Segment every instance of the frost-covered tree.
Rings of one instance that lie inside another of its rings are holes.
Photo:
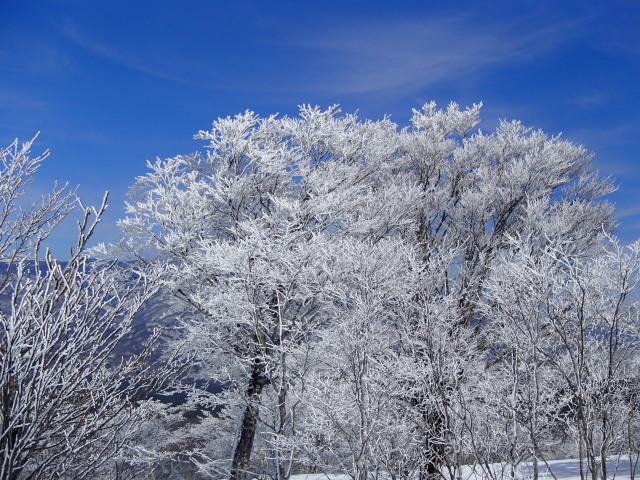
[[[592,156],[582,147],[565,140],[526,128],[519,122],[502,121],[494,133],[488,135],[476,129],[479,119],[480,105],[461,112],[454,103],[445,111],[438,110],[432,102],[419,111],[413,111],[412,128],[402,132],[403,164],[412,182],[425,193],[413,235],[410,239],[430,252],[438,245],[452,245],[462,247],[458,273],[461,320],[468,325],[476,320],[477,301],[482,295],[483,284],[493,258],[508,246],[507,237],[518,232],[534,236],[542,243],[546,237],[571,243],[578,252],[599,242],[604,232],[613,228],[612,209],[609,203],[594,201],[615,190],[609,180],[600,178],[590,167]]]
[[[325,289],[333,272],[325,252],[332,253],[331,238],[351,229],[353,217],[361,214],[354,206],[363,202],[363,211],[379,206],[366,205],[365,199],[378,174],[394,156],[393,125],[388,121],[359,123],[354,116],[336,117],[337,109],[304,108],[300,119],[261,119],[252,113],[215,121],[212,129],[197,136],[208,141],[209,153],[177,157],[150,165],[151,172],[137,181],[127,220],[122,221],[126,248],[142,259],[150,253],[160,262],[164,285],[201,314],[186,327],[203,362],[216,368],[212,380],[233,384],[243,411],[239,420],[239,432],[228,467],[233,479],[243,479],[251,468],[250,459],[257,427],[269,424],[275,438],[294,428],[294,404],[289,402],[289,390],[302,384],[295,379],[301,370],[296,359],[305,352],[303,348],[332,317],[332,304]],[[371,221],[360,219],[362,229],[381,229],[379,218],[373,211]],[[270,408],[262,403],[267,396],[276,400]],[[285,466],[280,461],[276,470],[283,476]]]
[[[368,240],[345,238],[335,244],[334,255],[337,273],[331,280],[332,300],[335,305],[335,315],[330,325],[317,334],[321,337],[311,349],[311,357],[315,366],[306,378],[305,395],[300,400],[308,408],[300,421],[298,435],[290,440],[297,445],[301,461],[308,467],[329,472],[347,472],[354,480],[364,480],[383,470],[393,475],[411,469],[401,458],[411,456],[410,452],[401,452],[412,443],[405,438],[414,436],[410,425],[395,416],[393,375],[388,374],[396,365],[394,347],[400,337],[394,332],[412,291],[412,284],[410,280],[411,250],[396,240],[381,240],[375,244]],[[399,448],[393,448],[393,443],[403,441]],[[395,465],[387,461],[395,456]]]
[[[416,452],[411,468],[425,475],[437,476],[444,465],[458,465],[469,451],[463,435],[472,408],[461,393],[474,378],[494,340],[488,334],[493,319],[491,311],[482,307],[491,270],[515,235],[527,236],[539,249],[551,244],[570,245],[573,252],[589,252],[613,226],[611,205],[598,199],[614,190],[612,184],[590,169],[591,156],[580,146],[506,120],[491,135],[478,131],[480,105],[462,111],[454,104],[444,111],[429,103],[413,115],[410,127],[401,129],[387,118],[374,122],[340,114],[339,109],[302,108],[299,118],[261,118],[251,112],[214,122],[212,129],[196,136],[208,142],[208,151],[150,163],[150,172],[136,181],[126,219],[121,222],[124,236],[121,248],[156,268],[162,283],[197,314],[186,326],[193,346],[214,381],[224,383],[236,396],[238,431],[225,466],[234,480],[242,480],[252,470],[251,456],[256,432],[260,432],[261,457],[275,461],[271,473],[286,479],[293,455],[289,438],[296,438],[303,411],[344,434],[347,417],[355,433],[359,424],[390,426],[391,410],[402,411],[412,426],[406,445],[396,445],[397,451]],[[334,374],[347,368],[358,357],[372,374],[374,365],[390,369],[383,382],[397,392],[384,398],[386,406],[372,424],[373,405],[360,394],[353,397],[358,414],[327,418],[339,390],[379,388],[380,375],[361,375],[354,369],[338,383]],[[395,282],[358,286],[360,273],[382,248],[388,255],[409,250],[411,259],[395,277]],[[356,477],[369,469],[354,452],[368,448],[372,430],[357,441],[347,435],[332,436],[343,455],[351,455]],[[337,336],[343,346],[330,361],[308,362],[317,352],[333,350],[322,342]],[[345,274],[345,261],[339,261],[343,245],[357,245],[360,257]],[[309,401],[307,385],[327,392],[326,406]],[[381,307],[386,302],[402,305],[393,315]],[[403,299],[393,299],[393,291],[403,291]],[[322,378],[334,379],[323,386],[315,382]],[[343,281],[343,291],[334,290]]]
[[[598,199],[614,190],[609,180],[600,178],[590,167],[591,156],[582,148],[562,139],[526,128],[519,122],[501,122],[495,132],[487,134],[477,130],[480,109],[478,105],[462,111],[454,103],[445,111],[438,110],[432,102],[413,114],[412,127],[400,133],[402,173],[408,182],[424,193],[413,230],[405,230],[405,240],[422,250],[425,262],[456,249],[459,253],[440,287],[441,298],[455,297],[454,308],[447,313],[453,319],[446,333],[453,343],[461,330],[473,331],[475,347],[466,349],[472,356],[490,346],[481,340],[492,319],[484,316],[478,305],[485,293],[485,282],[495,258],[509,246],[509,235],[521,234],[530,236],[541,247],[550,239],[571,245],[576,252],[584,251],[599,243],[603,236],[613,225],[611,205]],[[424,469],[428,474],[437,474],[443,449],[437,443],[431,446]],[[424,411],[425,417],[432,417],[432,438],[444,438],[437,430],[444,421],[442,414]],[[419,317],[415,317],[414,331],[408,339],[428,337],[430,331],[425,331]],[[425,371],[429,371],[435,359],[425,355],[423,360],[414,355],[416,362],[423,361]],[[455,376],[443,381],[452,383],[444,389],[453,389],[457,381]],[[434,400],[429,392],[427,398],[417,403],[427,405]]]
[[[33,141],[20,146],[16,142],[0,151],[0,256],[3,270],[0,293],[0,478],[8,480],[92,477],[119,451],[135,416],[135,405],[144,391],[159,379],[150,373],[144,363],[150,351],[121,361],[112,353],[130,329],[133,315],[155,287],[146,287],[144,277],[129,277],[127,286],[123,284],[114,263],[97,267],[88,261],[85,248],[106,207],[105,203],[98,209],[84,208],[72,193],[56,187],[49,196],[28,205],[24,200],[28,187],[46,154],[33,158],[28,154]],[[42,253],[40,247],[57,225],[78,206],[83,214],[79,223],[78,241],[68,261],[58,262],[48,250]]]
[[[483,390],[486,400],[487,418],[478,423],[494,428],[499,440],[495,450],[502,449],[509,468],[515,471],[522,460],[531,460],[533,464],[533,477],[537,480],[539,463],[549,454],[555,455],[560,447],[566,430],[562,423],[560,414],[565,408],[557,375],[550,369],[557,343],[550,330],[545,302],[552,290],[553,275],[543,276],[530,276],[524,265],[527,259],[530,266],[540,262],[548,267],[544,262],[543,252],[532,245],[522,242],[503,252],[488,278],[484,306],[486,316],[492,319],[491,328],[486,337],[491,347],[485,357],[487,364],[486,374],[487,382]]]
[[[541,457],[545,446],[545,426],[559,418],[575,436],[580,456],[584,461],[583,478],[608,478],[606,459],[609,455],[628,450],[628,431],[637,415],[634,387],[636,383],[640,349],[640,314],[637,296],[640,267],[640,247],[637,243],[625,248],[613,239],[596,251],[575,253],[572,246],[564,244],[549,245],[542,250],[533,248],[527,239],[514,241],[509,256],[496,268],[491,280],[488,299],[503,329],[519,330],[518,338],[509,340],[502,334],[504,353],[520,374],[519,378],[512,377],[518,402],[511,405],[515,422],[527,432],[529,446],[535,456]]]

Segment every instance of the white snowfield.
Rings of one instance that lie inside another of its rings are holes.
[[[549,468],[542,461],[539,465],[539,479],[576,480],[581,480],[580,464],[578,460],[574,459],[562,459],[548,462],[551,472],[549,472]],[[623,480],[631,480],[631,464],[627,455],[623,457],[610,457],[607,463],[607,478]],[[475,470],[470,467],[466,467],[463,471],[461,476],[462,480],[474,480],[488,478],[503,479],[507,479],[511,478],[511,474],[510,469],[500,464],[493,464],[494,477],[487,476],[481,467],[476,467]],[[519,466],[518,471],[515,478],[524,480],[533,478],[533,468],[531,463],[525,463]],[[591,474],[584,465],[584,479],[592,479]],[[636,467],[636,477],[640,477],[640,471]]]
[[[548,461],[551,472],[543,462],[539,466],[539,480],[581,480],[579,460],[574,459]],[[463,467],[461,474],[458,478],[462,480],[479,480],[483,479],[502,480],[512,479],[510,469],[503,464],[490,464],[493,475],[489,475],[479,466],[473,467],[469,466]],[[629,461],[629,455],[621,457],[610,457],[607,463],[607,478],[614,480],[631,480],[633,464]],[[291,480],[353,480],[348,475],[340,474],[303,474],[291,476]],[[529,463],[524,463],[519,467],[514,479],[521,480],[533,479],[533,466]],[[640,464],[636,456],[633,460],[635,464],[635,478],[640,479]],[[587,471],[585,466],[584,478],[590,480],[592,473]]]

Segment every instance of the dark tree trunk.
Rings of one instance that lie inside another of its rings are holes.
[[[424,471],[428,479],[436,478],[440,476],[440,469],[443,464],[443,459],[444,449],[440,439],[442,439],[444,434],[443,430],[444,420],[442,413],[434,409],[425,414],[429,422],[432,438],[427,438],[425,442],[425,460]]]
[[[231,470],[230,480],[247,480],[247,475],[249,471],[251,456],[256,430],[259,411],[258,402],[263,389],[268,383],[268,379],[265,375],[265,365],[261,360],[255,360],[252,371],[247,390],[246,399],[247,403],[244,410],[239,435],[234,452]]]

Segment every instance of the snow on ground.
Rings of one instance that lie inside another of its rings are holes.
[[[554,460],[548,462],[552,475],[544,463],[539,464],[539,479],[544,480],[554,480],[554,475],[557,480],[581,480],[579,461],[574,459],[566,460]],[[628,455],[622,458],[611,457],[607,463],[608,473],[608,478],[618,480],[631,480],[631,466]],[[290,480],[351,480],[349,476],[334,474],[306,474],[301,475],[293,475]],[[480,467],[476,467],[475,472],[472,466],[463,467],[460,478],[464,480],[479,480],[492,477],[486,476]],[[502,479],[507,480],[511,478],[509,470],[499,463],[490,465],[495,475],[493,479]],[[520,465],[516,479],[532,479],[533,469],[531,463]],[[636,478],[640,479],[640,463],[636,470]],[[586,478],[591,478],[587,472]]]
[[[559,480],[581,480],[579,460],[573,459],[565,459],[563,460],[554,460],[548,462],[551,472],[545,464],[541,462],[539,466],[539,479],[553,480],[554,476]],[[631,465],[627,456],[621,458],[617,457],[610,457],[607,463],[608,478],[620,480],[629,480],[631,477]],[[464,467],[461,476],[463,480],[479,480],[485,478],[490,478],[485,476],[481,468],[476,467],[475,473],[471,467]],[[519,466],[517,478],[524,479],[529,479],[533,478],[533,468],[531,463],[526,463]],[[510,478],[510,470],[499,464],[495,464],[491,466],[497,475],[493,478],[502,478],[506,479]],[[585,473],[586,478],[591,478],[589,473]],[[640,477],[640,471],[636,471],[637,476]]]

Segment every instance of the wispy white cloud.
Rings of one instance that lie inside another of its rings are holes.
[[[404,91],[427,87],[437,83],[461,79],[493,67],[535,59],[560,45],[579,30],[580,20],[534,27],[521,23],[506,23],[488,28],[462,16],[454,17],[388,21],[376,20],[307,34],[304,40],[299,42],[299,46],[316,52],[319,63],[320,81],[315,85],[343,93],[366,93],[400,88]]]
[[[616,215],[618,219],[623,219],[636,217],[640,217],[640,205],[623,205],[616,208]]]
[[[585,108],[605,106],[612,100],[613,95],[611,91],[597,90],[589,90],[581,93],[569,99],[569,102],[574,105]]]
[[[12,25],[0,30],[0,78],[8,79],[33,75],[50,78],[68,71],[71,67],[71,59],[67,52],[56,43],[38,31],[32,31],[20,25]]]
[[[212,84],[199,81],[202,75],[194,75],[195,65],[189,65],[184,59],[160,60],[148,56],[145,52],[139,51],[132,47],[125,49],[103,42],[84,32],[68,20],[60,29],[64,36],[77,45],[97,56],[117,64],[157,78],[191,86],[208,87]],[[179,75],[174,72],[182,72],[184,75]]]
[[[275,24],[269,40],[255,38],[253,62],[247,60],[247,70],[231,79],[219,75],[209,59],[190,56],[185,51],[179,56],[159,56],[142,50],[101,41],[69,22],[61,27],[63,34],[73,42],[96,55],[115,63],[155,77],[191,86],[242,91],[303,92],[330,95],[344,95],[399,90],[405,95],[441,82],[460,80],[501,65],[533,60],[560,45],[574,34],[580,24],[579,20],[533,27],[522,22],[494,24],[490,27],[459,14],[455,17],[434,17],[418,19],[361,19],[331,26],[289,26]],[[239,73],[238,58],[224,58],[227,70]],[[272,48],[278,52],[276,57],[268,57]]]
[[[0,91],[0,108],[5,109],[13,108],[32,109],[44,108],[52,106],[53,102],[44,101],[31,95],[20,92],[12,91],[5,89]]]
[[[623,147],[630,144],[630,140],[637,139],[640,135],[640,125],[634,121],[626,121],[617,120],[604,127],[599,125],[589,128],[576,129],[571,132],[570,138],[573,142],[584,145],[591,150],[599,153],[607,151],[613,148]],[[607,159],[604,166],[608,170],[616,171],[618,175],[632,175],[636,176],[640,175],[640,164],[627,162],[622,163]]]

